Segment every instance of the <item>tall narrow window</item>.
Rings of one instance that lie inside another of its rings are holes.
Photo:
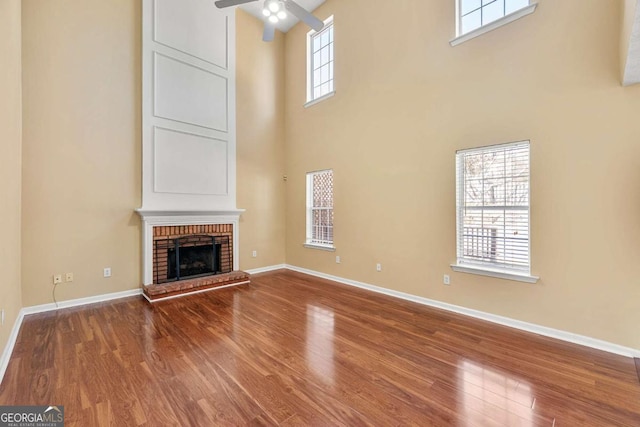
[[[457,24],[457,35],[463,35],[523,9],[531,4],[531,0],[457,0],[458,21]]]
[[[324,28],[318,32],[312,30],[308,33],[307,38],[308,73],[307,80],[307,102],[315,101],[330,95],[334,92],[334,40],[333,17],[329,17],[325,22]]]
[[[314,172],[307,173],[307,200],[306,207],[307,211],[306,232],[306,245],[323,248],[333,249],[333,170],[323,170]]]
[[[529,184],[530,170],[529,141],[519,142],[459,151],[456,156],[457,166],[457,267],[467,267],[529,276],[530,272],[529,210],[530,196]]]

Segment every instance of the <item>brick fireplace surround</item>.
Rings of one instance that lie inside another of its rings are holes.
[[[153,227],[153,239],[154,243],[153,262],[153,284],[162,284],[167,282],[168,268],[167,247],[155,248],[158,242],[196,235],[200,236],[221,237],[225,237],[229,239],[221,248],[222,259],[229,260],[222,268],[222,273],[230,273],[233,269],[233,255],[231,250],[233,243],[233,224],[205,224],[203,225],[177,226],[159,226]]]
[[[162,300],[210,290],[250,283],[250,274],[238,270],[237,247],[238,232],[237,232],[238,220],[237,216],[226,217],[170,215],[141,215],[143,219],[144,259],[144,276],[143,295],[150,303]],[[228,260],[221,270],[221,273],[175,281],[166,281],[167,275],[167,249],[159,250],[157,254],[155,250],[155,241],[181,238],[195,235],[222,237],[224,242],[220,247],[222,258]]]

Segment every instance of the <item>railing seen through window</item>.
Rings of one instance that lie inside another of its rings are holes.
[[[333,170],[322,170],[324,171],[311,172],[307,174],[307,222],[306,243],[312,245],[333,246],[333,221],[334,217],[333,206]]]

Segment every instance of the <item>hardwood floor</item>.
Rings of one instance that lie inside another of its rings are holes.
[[[609,354],[287,271],[253,276],[251,285],[215,291],[149,305],[139,297],[26,317],[0,391],[0,404],[65,405],[66,426],[265,425],[288,425],[545,426],[640,426],[640,389],[634,359]]]

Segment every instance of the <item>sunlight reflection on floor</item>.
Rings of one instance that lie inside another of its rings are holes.
[[[308,366],[318,377],[318,378],[326,383],[333,385],[334,381],[334,313],[330,310],[312,305],[307,305],[307,311],[306,356]]]

